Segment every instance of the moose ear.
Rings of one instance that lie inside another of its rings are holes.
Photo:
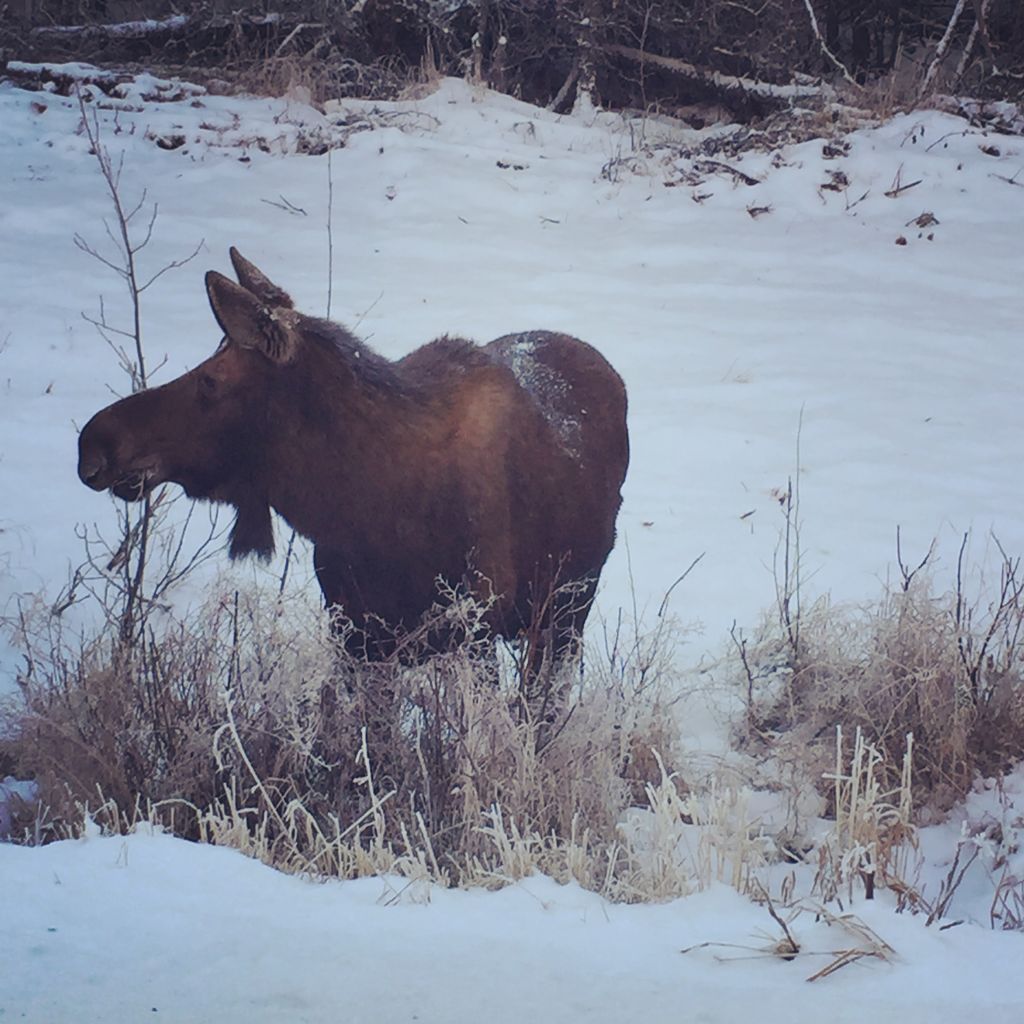
[[[229,255],[240,284],[259,299],[265,305],[270,308],[294,308],[292,299],[285,291],[271,281],[253,264],[244,258],[235,247],[230,247]]]
[[[209,271],[206,276],[206,288],[213,313],[224,333],[231,341],[244,347],[257,349],[274,362],[289,362],[295,351],[297,342],[294,321],[298,315],[286,309],[271,311],[250,291],[216,271]]]

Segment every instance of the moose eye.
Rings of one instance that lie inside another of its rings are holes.
[[[198,385],[200,393],[203,397],[210,398],[216,397],[218,390],[218,382],[213,376],[207,373],[199,374],[198,381]]]

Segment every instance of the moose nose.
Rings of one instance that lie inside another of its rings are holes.
[[[83,483],[96,490],[103,490],[103,485],[99,480],[107,466],[107,460],[102,453],[97,452],[87,455],[83,454],[79,459],[78,474]]]

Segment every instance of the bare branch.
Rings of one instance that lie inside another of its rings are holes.
[[[703,552],[694,559],[683,573],[670,585],[663,598],[657,614],[659,618],[662,617],[666,609],[671,594],[675,587],[685,580],[690,573],[703,558],[707,552]]]
[[[823,53],[828,59],[841,73],[846,81],[858,89],[862,88],[852,76],[848,69],[830,49],[821,34],[815,13],[810,0],[803,0],[811,25],[812,30]]]
[[[205,239],[202,239],[188,256],[178,260],[173,260],[160,269],[143,284],[139,286],[139,292],[142,293],[164,274],[167,272],[184,266],[190,262],[198,255],[205,245]]]
[[[956,4],[945,31],[937,46],[935,55],[918,91],[918,101],[922,100],[929,92],[950,44],[957,24],[966,4],[966,0],[957,0]]]

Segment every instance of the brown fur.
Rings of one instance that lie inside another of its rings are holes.
[[[489,624],[508,638],[536,626],[534,607],[556,582],[583,581],[583,591],[553,641],[558,654],[583,626],[600,571],[614,542],[614,525],[628,459],[625,389],[620,378],[595,349],[566,335],[544,332],[507,336],[482,347],[460,339],[440,338],[394,363],[381,358],[337,325],[298,314],[285,293],[232,249],[239,285],[213,272],[207,275],[208,298],[226,337],[212,358],[160,388],[130,396],[96,414],[79,436],[79,476],[89,486],[132,500],[162,481],[178,482],[190,496],[232,504],[237,511],[229,553],[267,557],[274,551],[270,507],[315,544],[315,567],[325,598],[371,635],[371,655],[387,655],[386,627],[412,628],[435,600],[438,577],[496,596]]]

